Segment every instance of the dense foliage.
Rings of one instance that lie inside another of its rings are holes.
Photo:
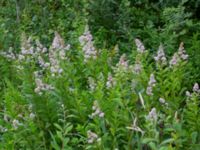
[[[200,1],[192,0],[160,0],[156,1],[144,0],[106,0],[99,1],[76,0],[0,0],[0,119],[0,149],[7,150],[14,149],[40,150],[100,149],[105,150],[109,149],[168,150],[200,150],[200,90],[199,86],[200,80],[200,24],[198,11],[200,7]]]

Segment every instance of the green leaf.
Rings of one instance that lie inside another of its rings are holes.
[[[65,135],[70,131],[72,130],[73,126],[74,125],[72,125],[68,126],[65,130],[64,135]]]
[[[176,141],[172,138],[165,140],[160,144],[162,146],[166,144],[173,143],[171,142]]]
[[[61,126],[59,124],[55,123],[54,122],[54,126],[61,131],[63,130]]]
[[[157,142],[155,139],[151,138],[144,138],[143,140],[142,138],[142,143],[145,143],[146,144],[150,142]]]

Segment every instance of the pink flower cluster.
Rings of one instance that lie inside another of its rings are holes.
[[[88,143],[91,144],[97,141],[100,141],[100,138],[98,138],[98,135],[90,130],[87,131]]]
[[[35,79],[36,87],[34,91],[36,91],[34,92],[40,95],[42,95],[44,91],[49,91],[54,89],[54,87],[45,83],[44,84],[41,78],[41,74],[40,76],[39,72],[35,72],[34,75],[35,73]]]
[[[116,85],[116,82],[112,76],[110,72],[108,75],[108,76],[106,84],[106,88],[109,89]]]
[[[195,83],[192,90],[193,90],[193,94],[194,93],[200,94],[200,88],[198,83]],[[186,95],[187,97],[191,97],[193,95],[188,91],[186,91]]]
[[[87,27],[86,25],[84,34],[79,37],[79,41],[81,46],[82,46],[82,49],[84,53],[84,61],[86,62],[89,60],[87,59],[93,58],[91,59],[96,59],[97,55],[97,52],[93,44],[93,38],[89,30],[88,25]]]
[[[147,117],[147,120],[154,121],[156,122],[158,117],[156,112],[156,108],[152,108]]]
[[[185,49],[184,48],[184,44],[182,41],[179,46],[178,52],[174,53],[173,57],[172,58],[169,63],[170,65],[170,67],[177,65],[181,60],[185,60],[184,61],[188,59],[188,54],[187,56]]]
[[[156,82],[153,72],[150,76],[150,80],[149,80],[147,89],[146,90],[147,95],[153,95],[153,91],[152,93],[153,89],[153,87],[154,87]]]
[[[97,101],[94,101],[94,103],[92,109],[94,112],[88,117],[93,118],[96,116],[99,116],[97,117],[103,118],[105,114],[103,113],[105,112],[102,112],[99,106]]]
[[[164,49],[162,44],[161,43],[157,52],[157,56],[154,57],[154,58],[157,63],[162,63],[160,64],[165,65],[167,62],[167,60],[165,56]]]
[[[137,49],[137,51],[140,53],[144,53],[145,52],[145,48],[143,43],[138,39],[136,37],[135,42]]]

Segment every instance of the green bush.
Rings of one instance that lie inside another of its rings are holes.
[[[180,1],[169,0],[165,1],[133,0],[108,0],[104,1],[70,0],[1,0],[0,4],[1,8],[0,13],[0,116],[0,149],[10,150],[15,149],[41,150],[100,149],[104,150],[111,149],[118,149],[169,150],[191,150],[200,148],[200,132],[199,128],[200,118],[199,100],[200,96],[199,60],[200,50],[199,30],[200,24],[198,18],[199,1],[190,1],[186,0]]]
[[[60,35],[56,32],[52,45],[47,48],[41,44],[37,39],[35,42],[30,38],[23,37],[20,52],[11,57],[12,52],[3,54],[4,56],[12,59],[12,67],[15,73],[15,84],[6,80],[6,87],[3,93],[2,117],[1,126],[2,133],[1,144],[1,149],[113,149],[186,149],[190,149],[195,147],[199,147],[199,132],[198,127],[199,121],[199,88],[197,82],[193,88],[193,93],[185,96],[185,92],[188,88],[184,86],[188,82],[186,71],[190,66],[187,60],[188,56],[181,42],[178,51],[168,61],[165,56],[163,46],[160,46],[157,54],[152,55],[139,39],[135,39],[136,45],[133,49],[131,56],[126,57],[126,54],[119,56],[117,49],[110,51],[106,49],[95,49],[92,37],[87,26],[84,33],[78,40],[72,42],[77,44],[72,46],[65,44]]]

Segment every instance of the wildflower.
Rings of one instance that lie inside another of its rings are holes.
[[[25,57],[25,56],[21,54],[20,55],[19,53],[18,58],[20,61],[26,58]]]
[[[34,119],[35,118],[35,114],[34,113],[30,113],[29,117],[31,118],[29,119]]]
[[[12,123],[12,125],[15,130],[19,128],[18,127],[22,124],[20,123],[19,122],[19,121],[15,119],[14,119]]]
[[[174,53],[173,57],[172,58],[169,63],[171,68],[173,66],[174,66],[180,61],[179,57],[177,53]]]
[[[62,60],[66,59],[66,50],[67,52],[70,48],[71,47],[69,43],[68,45],[65,46],[67,47],[65,47],[59,51],[59,56]]]
[[[95,90],[97,85],[96,86],[95,80],[91,77],[88,78],[89,87],[92,92]]]
[[[51,48],[49,50],[49,56],[50,68],[51,76],[53,76],[60,75],[63,71],[64,70],[60,67],[60,63],[59,58],[63,60],[66,59],[66,51],[70,49],[70,45],[68,44],[66,47],[64,41],[58,33],[59,32],[55,32],[55,36],[53,40]]]
[[[95,133],[89,130],[87,131],[88,143],[90,144],[95,143],[93,142],[97,141],[98,137],[99,136]]]
[[[147,120],[153,121],[157,121],[157,117],[156,108],[152,108],[147,117]]]
[[[144,53],[145,52],[145,48],[143,44],[140,40],[136,38],[135,40],[136,48],[137,46],[137,51],[140,53]]]
[[[55,88],[50,85],[43,83],[41,79],[37,78],[35,80],[36,84],[35,93],[39,93],[37,94],[41,95],[43,91],[47,91],[52,90]]]
[[[116,66],[119,68],[117,69],[126,70],[128,69],[128,61],[126,60],[126,56],[124,53],[120,58],[120,59]]]
[[[82,46],[86,44],[88,41],[92,41],[93,39],[93,38],[89,30],[89,28],[87,25],[85,28],[85,31],[83,35],[79,37],[79,41]]]
[[[104,113],[102,111],[99,115],[100,118],[103,118],[104,117]]]
[[[13,52],[13,48],[11,46],[7,52],[2,52],[0,53],[3,57],[13,60],[17,59],[16,58],[16,56]]]
[[[28,49],[24,49],[26,48],[22,47],[21,54],[24,55],[33,55],[34,53],[34,48],[32,46]]]
[[[174,66],[180,62],[182,58],[182,60],[187,60],[188,59],[188,55],[187,55],[183,45],[185,44],[182,42],[181,42],[179,47],[178,52],[174,53],[173,57],[172,58],[169,63],[170,63],[170,67]]]
[[[82,46],[82,49],[84,53],[84,61],[86,62],[89,60],[87,59],[93,58],[91,59],[96,59],[97,55],[97,52],[93,44],[93,40],[92,42],[93,38],[92,35],[90,33],[88,26],[86,26],[85,29],[85,31],[83,35],[79,37],[79,41],[81,46]]]
[[[112,88],[116,83],[111,74],[112,73],[109,73],[106,84],[107,89]]]
[[[134,73],[139,74],[141,72],[142,68],[140,62],[137,62],[134,66],[134,70],[133,68],[134,72]]]
[[[47,52],[47,48],[42,45],[38,39],[35,41],[36,45],[36,51],[39,53],[46,53]]]
[[[8,131],[8,129],[0,125],[0,132],[4,132],[3,133]]]
[[[59,57],[63,60],[64,60],[66,56],[65,57],[66,54],[64,50],[60,50],[62,51],[59,51]]]
[[[135,131],[143,133],[142,134],[143,136],[144,132],[141,128],[137,126],[136,121],[137,123],[137,118],[135,118],[131,127],[125,127],[128,129],[134,130]]]
[[[195,92],[199,93],[200,92],[199,85],[198,83],[195,83],[193,87],[193,92]]]
[[[164,105],[167,107],[165,108],[168,108],[168,104],[164,98],[159,98],[159,102]]]
[[[183,60],[187,60],[188,58],[188,54],[187,56],[185,49],[184,48],[184,44],[185,43],[181,42],[178,50],[178,53],[181,59],[182,57]]]
[[[147,95],[153,95],[153,91],[152,93],[153,89],[154,85],[155,86],[156,81],[154,75],[155,74],[151,74],[150,76],[150,80],[149,80],[147,89],[146,90]]]
[[[148,84],[152,86],[155,86],[156,81],[154,75],[155,74],[151,74],[150,76],[150,80],[149,80]]]
[[[94,112],[88,117],[93,118],[96,116],[100,116],[98,117],[103,118],[105,114],[103,114],[105,113],[101,111],[97,101],[94,101],[94,105],[93,103],[92,109]]]
[[[31,43],[32,41],[32,37],[29,37],[28,40],[24,34],[21,41],[21,55],[25,55],[23,56],[30,55],[34,55],[34,48]]]
[[[186,91],[186,95],[187,97],[191,97],[191,93],[188,91]]]
[[[54,32],[55,36],[52,43],[52,48],[55,49],[60,49],[64,48],[64,41],[61,37],[57,31]]]
[[[158,55],[154,57],[155,61],[157,62],[161,62],[161,64],[166,64],[166,62],[167,64],[166,59],[164,51],[163,46],[164,45],[160,44],[157,54]]]
[[[153,92],[152,86],[148,86],[146,90],[146,94],[149,95],[153,95],[153,94],[152,90]]]
[[[62,68],[60,68],[59,63],[59,62],[56,55],[56,51],[55,51],[52,49],[50,49],[49,55],[50,67],[50,71],[52,76],[59,75],[62,73]]]
[[[159,101],[161,104],[165,104],[165,99],[163,98],[159,98]]]
[[[40,67],[44,68],[48,68],[50,65],[50,63],[46,63],[42,57],[40,55],[38,58],[38,62],[40,66]]]

